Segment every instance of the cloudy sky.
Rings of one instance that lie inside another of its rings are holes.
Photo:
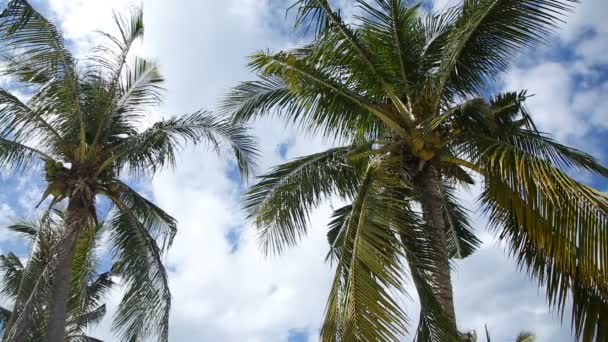
[[[315,341],[322,316],[332,271],[323,261],[326,251],[325,228],[331,208],[331,202],[314,212],[309,236],[282,256],[270,259],[262,257],[257,247],[253,228],[245,223],[237,201],[244,185],[229,175],[233,165],[202,149],[185,150],[176,171],[163,173],[141,185],[141,189],[179,220],[179,232],[167,260],[173,297],[170,341]],[[223,93],[237,82],[253,78],[246,67],[246,56],[259,49],[279,49],[297,45],[299,37],[292,35],[286,21],[284,0],[146,0],[144,4],[146,31],[145,42],[137,51],[157,59],[167,80],[168,93],[165,103],[151,118],[216,108]],[[608,155],[604,142],[608,132],[608,21],[603,17],[608,11],[606,0],[583,0],[548,47],[534,49],[524,56],[515,56],[512,70],[503,76],[502,88],[510,90],[528,89],[534,96],[529,101],[530,108],[541,129],[552,134],[561,141],[584,149],[605,161]],[[456,264],[453,278],[459,328],[481,330],[486,323],[496,341],[513,341],[519,330],[535,331],[540,341],[571,341],[568,320],[562,326],[557,315],[548,311],[542,292],[507,258],[504,250],[485,229],[484,218],[476,218],[477,228],[485,242],[475,255]],[[129,6],[125,0],[40,0],[32,2],[58,23],[76,54],[83,54],[97,40],[92,31],[110,28],[112,9],[122,10]],[[262,169],[294,157],[320,150],[329,144],[317,138],[303,135],[279,122],[269,120],[255,123],[253,133],[258,137],[263,153]],[[43,185],[27,176],[4,181],[0,198],[0,225],[31,212]],[[0,251],[23,250],[14,237],[0,229]],[[109,316],[92,335],[112,342]],[[425,7],[439,9],[456,1],[436,0]],[[476,193],[470,192],[462,195],[473,209]],[[412,318],[417,316],[417,303],[407,302]],[[587,179],[603,190],[608,190],[607,184],[595,179]],[[113,308],[119,299],[118,290],[109,301]],[[349,13],[349,0],[336,1]]]

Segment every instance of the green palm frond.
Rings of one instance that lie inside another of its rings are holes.
[[[39,136],[45,139],[58,142],[62,141],[61,137],[54,127],[42,117],[44,111],[37,111],[30,108],[18,98],[6,90],[0,88],[0,134],[3,136],[9,135],[16,140],[22,141],[34,135]]]
[[[49,284],[47,280],[49,276],[48,271],[53,259],[54,248],[58,245],[63,225],[62,213],[44,213],[38,220],[25,221],[11,225],[9,228],[22,234],[24,238],[31,240],[31,253],[26,264],[22,264],[21,260],[12,253],[0,255],[0,267],[3,273],[2,286],[2,294],[15,301],[15,306],[11,312],[5,326],[5,332],[28,338],[32,341],[45,341],[46,314],[44,308],[48,303]],[[94,324],[99,322],[105,313],[105,306],[101,303],[110,287],[114,285],[110,273],[104,273],[95,278],[94,264],[91,253],[95,250],[96,243],[86,238],[81,239],[75,258],[70,299],[68,303],[68,319],[66,327],[66,340],[78,340]],[[100,240],[99,230],[95,232],[94,240]],[[18,330],[12,328],[16,326],[23,327]]]
[[[156,123],[150,128],[138,134],[125,138],[117,145],[112,148],[114,155],[104,167],[115,160],[117,169],[126,168],[133,173],[154,173],[166,166],[174,166],[176,155],[185,143],[207,143],[214,151],[221,153],[221,147],[225,144],[235,153],[239,168],[245,176],[250,174],[256,163],[257,149],[253,140],[246,132],[244,127],[233,123],[204,111],[200,111],[188,115],[163,120]]]
[[[49,293],[50,263],[53,250],[53,246],[52,239],[57,237],[54,233],[49,221],[41,221],[36,238],[36,242],[32,247],[27,263],[21,272],[12,274],[20,277],[13,279],[13,283],[17,284],[17,287],[13,289],[14,306],[13,306],[11,318],[5,328],[4,333],[4,339],[12,338],[30,340],[34,341],[43,339],[45,326],[44,309]]]
[[[170,247],[177,232],[177,221],[171,216],[156,205],[141,195],[124,183],[120,182],[119,195],[120,200],[127,206],[152,235],[157,240],[162,240],[161,250],[164,251]]]
[[[243,206],[248,218],[254,220],[258,230],[263,251],[267,253],[280,253],[287,247],[296,244],[302,236],[306,234],[307,230],[309,212],[313,209],[322,201],[334,194],[342,198],[349,198],[353,196],[359,183],[356,165],[349,164],[348,154],[358,146],[347,146],[332,149],[319,153],[300,158],[276,167],[266,174],[258,177],[259,182],[245,193],[243,201]]]
[[[405,334],[408,319],[399,302],[405,291],[404,285],[405,276],[402,263],[403,251],[398,237],[400,232],[407,233],[409,227],[417,224],[417,216],[408,209],[401,195],[404,186],[392,162],[385,161],[370,164],[357,190],[341,241],[340,252],[336,267],[336,271],[329,297],[321,335],[322,341],[374,341],[397,340]]]
[[[401,118],[406,120],[410,119],[411,113],[397,94],[394,86],[387,78],[386,73],[383,69],[383,64],[378,56],[360,37],[360,33],[352,29],[343,21],[338,12],[332,10],[329,0],[299,0],[293,6],[298,6],[298,13],[296,17],[296,27],[307,22],[312,24],[316,23],[318,28],[317,33],[319,36],[328,35],[339,39],[334,40],[332,57],[340,59],[341,63],[350,64],[357,69],[368,71],[363,75],[369,75],[368,81],[383,90],[402,116]],[[358,2],[365,6],[363,0]],[[323,52],[329,52],[327,49]]]
[[[250,67],[267,77],[280,77],[284,83],[288,85],[296,101],[289,105],[303,108],[313,115],[303,116],[306,112],[300,113],[304,126],[319,129],[326,135],[334,135],[339,136],[347,132],[364,127],[377,130],[378,124],[367,115],[375,116],[393,128],[405,134],[396,122],[400,119],[393,114],[382,109],[376,101],[371,101],[358,93],[358,89],[353,88],[354,83],[344,83],[337,77],[318,67],[316,59],[311,60],[299,58],[291,52],[282,52],[275,54],[271,54],[264,52],[259,52],[251,56]]]
[[[95,50],[96,55],[92,58],[100,67],[108,72],[107,89],[107,94],[110,101],[102,106],[106,109],[101,111],[102,116],[99,122],[92,145],[98,144],[109,125],[118,118],[111,120],[113,116],[122,116],[126,106],[131,109],[142,110],[136,107],[136,103],[146,104],[142,99],[151,93],[155,96],[160,91],[159,86],[162,82],[162,78],[153,63],[136,57],[132,67],[125,69],[131,48],[136,41],[142,38],[144,33],[143,16],[143,11],[141,7],[133,9],[130,17],[126,18],[120,14],[114,13],[114,21],[121,36],[117,37],[104,32],[100,33],[109,41],[107,45],[98,46]],[[156,97],[156,103],[160,102],[160,98]],[[115,98],[120,98],[117,105]],[[98,76],[103,79],[105,75]]]
[[[58,112],[64,114],[55,119],[58,133],[64,136],[69,132],[76,132],[77,141],[83,149],[85,144],[85,124],[79,101],[80,86],[74,58],[65,46],[62,35],[55,25],[38,12],[26,0],[15,0],[8,3],[6,8],[0,15],[0,38],[3,44],[0,50],[0,58],[6,65],[2,71],[4,75],[12,76],[24,83],[33,85],[38,89],[33,98],[45,97],[44,106],[45,110]]]
[[[131,65],[127,65],[124,77],[118,89],[115,111],[122,114],[122,112],[131,113],[139,111],[144,111],[161,103],[165,90],[163,87],[164,79],[160,73],[156,64],[152,61],[137,57],[133,61]]]
[[[16,255],[11,252],[4,255],[0,255],[0,270],[3,275],[2,283],[2,287],[0,291],[4,296],[11,297],[15,297],[18,293],[21,280],[23,275],[23,271],[24,267],[20,259]]]
[[[481,244],[481,241],[474,235],[467,210],[459,204],[455,192],[455,188],[451,184],[444,182],[441,187],[441,191],[443,198],[442,206],[444,211],[444,219],[446,223],[447,232],[448,253],[451,258],[462,259],[472,254]]]
[[[411,103],[416,89],[412,89],[420,80],[422,76],[421,72],[420,59],[425,43],[425,37],[417,14],[420,5],[408,6],[409,2],[401,0],[377,0],[370,3],[363,1],[359,1],[359,5],[363,8],[365,15],[360,18],[363,24],[363,34],[376,53],[380,55],[382,61],[387,61],[383,67],[384,71],[390,76],[391,84],[398,85],[402,92],[401,94],[396,90],[397,95],[405,97],[407,105]]]
[[[98,275],[97,278],[87,284],[86,288],[86,292],[82,306],[88,310],[94,308],[98,308],[103,305],[101,301],[104,297],[115,284],[111,277],[113,276],[112,272],[106,272]]]
[[[24,221],[9,225],[7,228],[12,231],[32,241],[36,238],[37,232],[38,234],[39,223],[34,221]]]
[[[114,19],[115,27],[118,29],[119,35],[114,35],[104,32],[99,32],[103,37],[107,39],[107,43],[94,49],[95,56],[91,58],[108,71],[110,89],[116,90],[123,72],[124,67],[132,47],[135,42],[144,37],[143,9],[140,7],[132,8],[130,15],[127,18],[119,13],[114,13]]]
[[[450,99],[455,95],[479,94],[501,72],[507,69],[512,59],[513,53],[545,41],[550,37],[557,25],[563,20],[566,13],[572,10],[575,0],[466,0],[457,8],[459,15],[450,30],[441,56],[439,85],[445,98]]]
[[[608,217],[608,196],[574,180],[551,164],[513,146],[496,144],[494,148],[485,151],[482,158],[488,173],[485,190],[481,197],[492,225],[508,243],[510,252],[515,256],[522,267],[538,280],[539,284],[546,286],[548,302],[563,312],[568,294],[573,298],[573,326],[577,335],[589,342],[595,331],[600,331],[605,320],[608,288],[607,266],[608,254],[607,233],[605,227]]]
[[[115,258],[120,261],[119,272],[122,277],[126,290],[114,318],[113,329],[126,340],[138,338],[144,339],[156,335],[160,341],[168,341],[169,314],[171,305],[171,296],[168,285],[167,274],[162,261],[161,251],[156,242],[134,213],[119,199],[113,198],[116,209],[112,219],[109,223]]]
[[[100,103],[101,117],[97,126],[93,144],[102,144],[111,143],[115,138],[113,133],[124,134],[125,130],[142,121],[152,107],[159,105],[162,101],[165,90],[163,86],[164,80],[155,62],[135,56],[132,62],[122,67],[122,73],[117,84],[102,84],[101,90],[108,99],[107,103]]]
[[[82,327],[89,327],[99,323],[103,318],[106,314],[106,308],[105,304],[101,305],[95,309],[80,314],[69,321],[68,326],[66,333],[69,336],[73,336],[79,333],[82,333]],[[69,327],[78,327],[72,330]]]
[[[232,89],[230,91],[223,100],[221,107],[221,112],[231,114],[234,120],[238,122],[246,122],[262,115],[266,115],[271,112],[286,114],[290,120],[294,121],[307,119],[305,115],[301,115],[305,109],[304,106],[298,105],[298,100],[281,77],[275,76],[264,76],[256,81],[244,82]]]
[[[49,21],[26,1],[22,0],[14,0],[9,2],[6,8],[0,15],[0,33],[3,43],[1,52],[2,59],[9,64],[3,71],[27,83],[45,84],[59,77],[63,80],[72,80],[75,73],[75,61],[70,52],[65,46],[61,33],[54,24]]]
[[[352,211],[352,204],[349,204],[335,210],[331,216],[331,220],[328,225],[327,237],[330,248],[325,260],[333,263],[338,261],[340,257],[340,248],[344,241],[344,235],[348,227],[348,225]]]
[[[14,175],[27,169],[31,169],[39,163],[40,159],[51,160],[51,157],[36,148],[30,147],[12,140],[6,139],[0,137],[0,167],[5,174],[10,175]]]

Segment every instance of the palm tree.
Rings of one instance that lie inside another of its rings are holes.
[[[168,321],[171,297],[167,282],[167,275],[161,261],[175,234],[177,224],[173,218],[121,180],[122,176],[148,176],[175,164],[176,156],[185,143],[205,143],[219,153],[228,147],[233,150],[243,175],[249,171],[256,153],[254,144],[244,128],[203,111],[159,121],[143,130],[150,109],[163,99],[163,79],[154,61],[130,55],[131,46],[144,34],[142,10],[135,9],[129,18],[115,15],[119,35],[101,34],[108,42],[94,49],[92,56],[78,63],[66,47],[58,28],[24,0],[12,0],[0,15],[0,57],[3,75],[23,85],[29,96],[26,101],[4,89],[0,90],[0,166],[6,173],[13,174],[42,165],[48,186],[42,198],[52,197],[50,206],[67,199],[65,232],[53,260],[42,272],[54,289],[48,297],[48,340],[54,342],[63,341],[71,273],[77,243],[82,235],[97,225],[98,200],[109,201],[113,206],[113,215],[107,224],[115,257],[124,261],[121,268],[127,291],[116,314],[114,328],[127,340],[156,336],[164,342],[168,337]],[[16,341],[32,322],[31,308],[25,307],[17,320],[10,328],[7,341]]]
[[[16,304],[13,311],[0,307],[0,320],[4,329],[17,319],[25,303],[31,296],[33,305],[32,312],[37,324],[23,335],[30,341],[46,342],[45,333],[46,321],[44,303],[37,300],[37,296],[46,293],[50,290],[44,283],[40,283],[37,279],[47,265],[51,261],[64,230],[63,213],[58,211],[53,211],[35,221],[25,221],[7,227],[26,238],[30,245],[30,255],[25,266],[16,255],[11,252],[0,256],[0,269],[4,275],[0,288],[0,293]],[[97,273],[97,263],[96,250],[100,243],[104,229],[104,225],[100,224],[92,230],[81,236],[76,248],[75,257],[76,262],[71,279],[70,298],[67,305],[67,316],[65,341],[82,342],[94,342],[99,340],[86,335],[86,331],[100,321],[106,315],[106,306],[102,302],[107,293],[115,284],[112,279],[112,271]]]
[[[467,257],[480,245],[457,191],[459,187],[477,183],[481,189],[479,204],[490,220],[489,229],[500,237],[520,266],[545,289],[549,304],[563,313],[567,297],[572,300],[572,326],[578,339],[608,342],[608,196],[570,177],[568,171],[583,170],[608,177],[608,171],[588,154],[563,145],[538,131],[524,104],[528,96],[525,91],[493,94],[499,74],[507,69],[514,54],[544,41],[574,4],[567,0],[467,0],[440,13],[421,13],[419,2],[400,0],[356,1],[362,13],[347,25],[328,0],[300,0],[295,3],[295,27],[314,34],[309,44],[292,50],[254,53],[249,63],[260,79],[240,84],[227,95],[222,107],[239,123],[274,114],[343,145],[279,165],[261,177],[244,195],[244,208],[257,227],[264,252],[279,253],[298,242],[308,232],[308,214],[321,203],[335,197],[347,204],[335,210],[329,227],[330,259],[337,265],[321,332],[322,341],[396,341],[407,333],[408,319],[401,299],[406,292],[405,280],[412,279],[422,305],[416,336],[417,341],[458,341],[451,280],[450,260]]]

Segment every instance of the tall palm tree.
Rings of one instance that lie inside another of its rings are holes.
[[[12,311],[5,308],[0,308],[0,319],[4,333],[11,323],[18,319],[19,315],[27,300],[31,300],[33,304],[32,313],[37,323],[24,333],[27,341],[41,342],[46,341],[46,320],[44,306],[44,302],[37,300],[39,296],[49,291],[48,284],[40,283],[37,279],[49,263],[53,259],[54,251],[63,235],[64,225],[62,212],[54,211],[48,215],[44,215],[35,221],[25,221],[7,227],[26,238],[30,246],[30,254],[25,265],[16,255],[11,252],[0,256],[0,269],[4,274],[0,288],[0,293],[17,305]],[[76,249],[75,256],[76,264],[73,270],[71,279],[70,298],[67,305],[67,316],[65,341],[82,342],[94,342],[99,340],[86,335],[87,330],[99,322],[106,315],[106,306],[102,302],[110,288],[115,285],[112,279],[112,271],[98,273],[96,250],[100,243],[104,229],[104,225],[100,224],[94,229],[81,236]]]
[[[361,15],[346,23],[328,0],[300,0],[295,3],[295,28],[315,31],[310,43],[294,50],[254,53],[249,65],[261,78],[237,86],[225,97],[224,108],[239,123],[272,114],[333,139],[343,145],[279,165],[261,177],[245,194],[244,208],[257,227],[265,253],[278,253],[298,242],[307,233],[309,212],[329,198],[339,198],[347,204],[335,210],[329,227],[330,259],[336,263],[336,271],[327,305],[321,336],[323,341],[396,341],[407,332],[408,320],[401,299],[406,291],[405,280],[412,279],[422,305],[416,336],[417,341],[458,341],[451,280],[450,260],[469,256],[480,244],[457,192],[459,187],[479,183],[481,190],[479,204],[490,220],[489,228],[507,245],[509,254],[545,289],[549,304],[563,313],[567,298],[572,299],[572,326],[577,337],[586,341],[608,341],[608,196],[570,177],[567,171],[580,169],[608,177],[608,171],[588,154],[563,145],[538,131],[525,106],[526,91],[493,94],[499,74],[507,69],[514,54],[543,42],[574,4],[567,0],[466,0],[439,13],[422,13],[419,2],[400,0],[357,1]]]
[[[54,342],[63,341],[71,273],[77,242],[82,235],[96,226],[98,200],[109,201],[113,206],[113,215],[108,224],[114,256],[124,261],[121,269],[127,289],[115,319],[115,328],[124,338],[156,336],[163,341],[167,341],[170,297],[166,273],[161,261],[162,255],[170,245],[176,230],[176,223],[173,218],[121,180],[122,176],[152,175],[164,168],[175,164],[176,155],[186,143],[204,143],[220,153],[225,147],[233,150],[242,173],[247,175],[256,153],[254,145],[244,128],[203,111],[159,121],[143,130],[150,109],[161,102],[163,91],[163,79],[156,64],[151,60],[133,56],[129,52],[134,43],[144,35],[142,10],[136,9],[129,18],[115,15],[118,35],[102,34],[107,43],[95,48],[91,57],[78,63],[66,47],[59,29],[24,0],[12,0],[0,15],[0,57],[3,75],[24,85],[30,97],[24,100],[4,89],[0,91],[0,168],[11,175],[43,164],[48,186],[42,198],[52,197],[50,207],[63,200],[67,200],[65,233],[53,262],[42,272],[52,284],[53,290],[49,297],[48,340]],[[20,317],[11,327],[7,341],[18,341],[20,334],[33,324],[28,308],[24,308]]]

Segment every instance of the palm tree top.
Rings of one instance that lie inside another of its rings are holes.
[[[405,293],[404,279],[413,280],[423,307],[416,336],[417,340],[443,341],[456,339],[455,326],[443,325],[454,315],[448,258],[461,258],[473,253],[480,243],[473,232],[468,213],[460,201],[456,189],[481,179],[479,206],[489,219],[489,228],[505,242],[509,254],[545,289],[549,304],[563,313],[568,295],[572,298],[572,324],[576,337],[585,340],[608,340],[603,323],[608,321],[608,274],[605,261],[608,256],[608,195],[570,177],[569,172],[575,168],[608,177],[608,170],[592,156],[561,144],[538,130],[525,104],[529,94],[520,88],[492,95],[494,88],[516,54],[547,41],[577,1],[564,0],[465,0],[441,12],[421,13],[421,3],[403,0],[355,1],[363,13],[347,24],[329,0],[298,0],[292,8],[296,10],[295,27],[315,31],[310,43],[295,49],[274,52],[260,51],[251,55],[249,66],[260,78],[240,84],[227,94],[222,109],[243,122],[274,114],[315,133],[334,138],[345,145],[288,162],[269,171],[245,194],[243,207],[258,229],[264,251],[280,253],[307,234],[309,212],[326,200],[339,197],[348,204],[335,210],[329,227],[330,258],[338,266],[328,301],[322,335],[323,341],[396,341],[406,333],[409,320],[399,298]]]
[[[170,246],[177,229],[176,220],[127,184],[122,177],[129,176],[152,175],[165,168],[174,166],[178,154],[186,144],[203,144],[219,154],[229,149],[233,152],[242,175],[246,177],[254,167],[257,154],[255,143],[243,126],[202,110],[187,115],[165,118],[144,129],[142,125],[149,117],[151,110],[160,104],[164,96],[163,78],[155,61],[133,55],[130,48],[145,35],[142,8],[134,9],[127,18],[117,14],[114,18],[118,35],[101,33],[106,43],[94,48],[88,57],[79,62],[67,48],[59,29],[25,0],[11,0],[0,15],[0,53],[1,75],[27,87],[31,94],[24,100],[0,88],[0,168],[10,175],[41,166],[48,184],[40,202],[51,196],[49,209],[64,199],[68,199],[65,247],[59,249],[56,263],[68,271],[77,237],[98,224],[96,200],[105,197],[112,205],[110,218],[107,222],[114,257],[120,260],[126,292],[114,320],[114,329],[126,339],[156,336],[163,341],[168,340],[168,327],[171,299],[166,272],[162,263],[162,256]],[[57,305],[49,305],[52,311],[63,312],[61,300],[57,299]],[[13,340],[23,327],[13,326],[11,335]],[[60,323],[48,329],[60,335]],[[70,285],[59,277],[55,280],[62,283],[61,290]]]
[[[2,333],[24,313],[23,309],[29,307],[24,299],[34,301],[33,313],[38,324],[26,333],[30,341],[47,341],[45,337],[46,318],[44,314],[44,302],[38,299],[48,291],[47,283],[40,283],[39,277],[48,273],[53,258],[54,250],[58,246],[65,227],[63,211],[53,210],[34,220],[26,220],[12,224],[8,228],[22,237],[28,242],[30,252],[25,263],[12,252],[0,255],[0,269],[4,273],[0,286],[0,294],[15,304],[12,310],[0,308],[0,321]],[[112,278],[114,274],[109,270],[99,273],[96,252],[105,227],[101,224],[88,236],[83,237],[76,254],[78,262],[72,278],[71,295],[68,305],[68,317],[66,329],[66,341],[100,341],[87,335],[87,332],[104,318],[106,311],[104,301],[112,287],[117,285]]]

